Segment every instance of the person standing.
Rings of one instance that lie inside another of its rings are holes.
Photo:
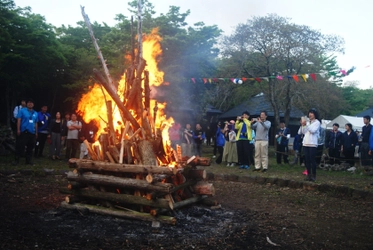
[[[332,164],[339,164],[340,152],[341,148],[341,144],[342,132],[339,131],[339,125],[338,123],[334,123],[333,126],[333,128],[329,133],[328,139],[326,143],[326,148],[328,148],[329,159],[329,163]]]
[[[193,137],[195,144],[195,155],[201,157],[202,155],[202,144],[205,138],[205,134],[200,124],[196,124],[196,128],[193,132]]]
[[[353,131],[353,128],[351,123],[347,123],[345,126],[346,131],[342,134],[341,143],[341,150],[344,155],[346,160],[350,165],[350,166],[354,166],[354,159],[355,147],[358,142],[358,138],[357,134]]]
[[[250,158],[249,154],[250,154],[249,144],[252,139],[252,132],[251,123],[249,120],[250,114],[247,110],[242,113],[242,116],[238,116],[235,124],[235,128],[237,131],[236,140],[238,159],[238,161],[240,165],[239,169],[249,169],[250,167]]]
[[[180,142],[180,124],[178,123],[174,123],[170,128],[168,132],[169,132],[169,137],[171,141],[171,146],[175,151],[176,149],[176,144],[177,146]]]
[[[64,151],[66,148],[66,140],[68,129],[67,127],[67,123],[70,119],[70,113],[68,112],[66,112],[64,118],[63,120],[62,118],[62,125],[61,142],[61,146]]]
[[[361,160],[361,165],[364,166],[371,166],[372,164],[371,158],[368,153],[369,151],[369,140],[372,128],[372,125],[370,124],[371,118],[370,116],[364,116],[363,118],[364,126],[362,127],[361,142],[360,146]]]
[[[16,106],[13,111],[13,116],[11,120],[11,127],[13,131],[17,134],[17,116],[19,112],[21,109],[26,107],[26,100],[22,99],[21,102],[21,104]]]
[[[43,152],[46,141],[48,137],[49,131],[49,126],[51,118],[51,114],[47,113],[48,108],[45,104],[41,107],[41,111],[38,112],[38,135],[35,148],[34,155],[36,158],[39,157],[43,157]]]
[[[305,157],[305,163],[307,171],[307,176],[305,180],[308,181],[312,181],[312,182],[316,181],[316,152],[318,144],[320,122],[318,119],[318,113],[316,109],[312,108],[308,113],[309,120],[309,124],[304,120],[302,120],[302,124],[298,131],[298,134],[303,134],[304,136],[303,140],[302,147]]]
[[[207,126],[206,131],[206,144],[207,146],[211,146],[211,141],[213,137],[213,131],[211,127],[209,126]]]
[[[26,149],[26,164],[33,165],[32,158],[32,154],[38,134],[38,116],[37,112],[33,110],[34,104],[33,100],[29,99],[26,104],[26,108],[19,110],[17,117],[17,131],[18,141],[16,150],[15,159],[14,165],[18,165],[20,157],[22,156]]]
[[[181,147],[182,149],[182,155],[185,156],[191,157],[192,156],[193,138],[193,132],[191,129],[191,125],[187,123],[183,132]]]
[[[316,154],[316,162],[318,166],[321,162],[321,159],[323,154],[325,141],[326,136],[325,129],[321,126],[320,125],[319,131],[318,144]]]
[[[71,114],[71,120],[67,122],[67,127],[68,129],[66,143],[66,159],[75,158],[78,150],[79,148],[79,132],[82,128],[82,124],[77,119],[77,117],[75,113]]]
[[[49,134],[48,136],[51,141],[49,152],[49,156],[54,160],[56,159],[60,159],[61,143],[61,138],[64,133],[63,129],[64,129],[62,121],[60,112],[56,112],[55,119],[52,119],[50,125],[49,130]]]
[[[222,162],[224,146],[225,144],[225,136],[224,138],[225,127],[218,129],[217,133],[216,134],[216,139],[217,149],[219,153],[219,155],[216,159],[216,163],[219,164]]]
[[[260,171],[261,167],[263,168],[261,172],[266,172],[268,169],[268,149],[269,131],[271,126],[271,122],[267,120],[267,112],[265,111],[261,111],[259,119],[257,118],[252,120],[253,124],[251,129],[255,129],[256,133],[255,144],[255,167],[254,171]]]
[[[285,122],[284,121],[280,121],[280,128],[277,132],[275,136],[275,137],[277,141],[277,151],[276,155],[277,159],[277,164],[281,164],[282,158],[283,158],[285,164],[287,164],[289,163],[288,158],[288,145],[290,137],[290,129],[285,126]]]

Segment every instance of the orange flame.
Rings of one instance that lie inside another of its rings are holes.
[[[107,125],[108,118],[107,117],[107,110],[105,100],[111,100],[113,105],[113,117],[114,129],[120,132],[124,125],[118,108],[116,107],[114,102],[104,88],[103,88],[98,84],[94,84],[94,86],[89,89],[88,93],[84,94],[78,104],[77,111],[78,113],[82,114],[83,119],[87,124],[93,120],[98,128],[97,136],[104,132]],[[163,53],[159,42],[163,39],[158,34],[158,28],[152,30],[151,34],[145,35],[143,37],[143,57],[146,61],[147,64],[145,69],[149,72],[149,82],[150,86],[159,86],[164,83],[163,81],[164,73],[158,69],[158,57]],[[158,103],[157,117],[155,118],[156,122],[153,127],[161,129],[164,148],[169,142],[168,130],[173,122],[173,118],[167,118],[164,111],[167,103]],[[118,85],[118,94],[122,99],[125,88],[125,75],[123,75]],[[152,120],[153,112],[155,105],[155,100],[151,100],[149,116],[149,120]]]

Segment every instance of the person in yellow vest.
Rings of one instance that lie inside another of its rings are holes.
[[[243,169],[249,169],[250,167],[250,142],[252,139],[252,133],[251,124],[249,120],[250,114],[247,110],[242,113],[242,116],[238,116],[235,124],[235,128],[237,131],[236,139],[238,159],[240,167],[238,168]]]

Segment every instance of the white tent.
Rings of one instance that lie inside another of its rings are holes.
[[[326,129],[332,129],[334,123],[338,123],[339,125],[339,130],[341,131],[345,131],[345,124],[347,123],[351,123],[352,125],[353,130],[363,131],[362,130],[363,125],[364,127],[363,117],[358,117],[342,115],[339,115],[339,116],[332,120],[327,124]],[[373,122],[372,120],[371,123]]]

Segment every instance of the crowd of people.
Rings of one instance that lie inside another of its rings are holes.
[[[74,113],[65,113],[64,117],[61,116],[61,112],[56,112],[53,117],[48,112],[48,105],[42,105],[40,111],[34,111],[34,102],[31,98],[27,100],[22,100],[20,105],[14,108],[12,122],[12,128],[16,136],[16,150],[14,164],[15,165],[19,164],[20,158],[25,157],[26,161],[25,164],[34,165],[32,158],[38,158],[45,157],[45,148],[47,143],[49,146],[49,158],[55,160],[61,160],[61,152],[64,147],[65,151],[65,159],[76,158],[79,148],[83,146],[80,151],[84,154],[79,157],[81,158],[87,155],[86,150],[81,142],[85,139],[85,135],[82,132],[82,122],[77,120],[78,116]]]
[[[372,166],[373,146],[373,136],[370,116],[364,116],[363,120],[364,124],[361,134],[354,130],[353,126],[349,123],[345,124],[345,131],[341,132],[337,123],[333,124],[333,129],[327,130],[322,127],[318,113],[316,109],[310,109],[307,116],[301,117],[298,131],[294,138],[293,145],[294,156],[292,162],[289,161],[289,142],[291,135],[290,129],[286,125],[281,119],[279,128],[276,132],[275,136],[276,140],[276,161],[279,166],[281,163],[293,165],[298,164],[305,167],[303,174],[307,176],[305,180],[314,182],[316,179],[316,169],[325,155],[325,149],[329,164],[340,164],[342,160],[352,166],[355,164],[355,149],[359,144],[359,149],[361,165],[366,166]],[[176,123],[175,127],[170,129],[170,135],[180,134],[180,138],[176,138],[173,145],[181,140],[183,154],[189,156],[193,155],[201,156],[203,142],[206,138],[206,145],[210,145],[213,138],[214,140],[214,148],[213,157],[218,165],[219,164],[226,161],[227,167],[235,167],[236,165],[241,169],[248,169],[252,166],[253,171],[267,172],[268,168],[268,156],[269,134],[271,126],[271,122],[267,120],[267,112],[263,110],[258,118],[250,118],[250,112],[244,111],[241,116],[237,117],[236,121],[232,120],[218,123],[215,131],[208,126],[205,133],[199,123],[193,131],[191,125],[187,124],[185,128],[182,132],[175,133],[180,125]]]
[[[174,123],[169,130],[169,135],[172,147],[176,149],[176,145],[181,145],[183,156],[202,156],[202,148],[204,143],[209,146],[214,140],[214,157],[217,164],[225,162],[229,168],[237,166],[241,169],[248,169],[252,166],[253,171],[267,172],[268,168],[268,158],[269,132],[272,124],[267,118],[267,111],[262,111],[259,117],[251,118],[249,111],[245,111],[235,120],[217,123],[216,128],[208,127],[205,132],[200,124],[196,124],[194,129],[187,123],[183,129],[179,123]],[[317,110],[310,109],[308,115],[300,118],[300,126],[293,142],[294,158],[289,164],[289,149],[290,129],[286,127],[285,122],[280,120],[280,126],[275,135],[276,141],[276,161],[278,165],[283,163],[293,165],[298,163],[305,167],[306,181],[316,181],[316,167],[320,162],[325,148],[326,149],[330,164],[339,164],[342,159],[353,167],[355,162],[355,149],[358,144],[362,166],[372,166],[373,146],[373,136],[370,116],[363,116],[364,125],[361,134],[356,133],[350,123],[345,124],[345,132],[339,131],[339,124],[335,123],[330,131],[326,131],[321,125]],[[25,156],[26,164],[33,164],[32,158],[44,157],[44,150],[47,143],[49,146],[48,157],[54,160],[61,160],[61,150],[65,149],[65,159],[75,158],[80,150],[79,158],[85,158],[88,153],[83,141],[86,135],[82,131],[83,125],[75,113],[65,113],[63,118],[60,111],[51,116],[48,112],[48,105],[42,105],[40,111],[34,111],[34,103],[32,99],[22,100],[14,109],[12,121],[13,129],[16,134],[16,151],[14,165],[19,164],[20,158]]]

